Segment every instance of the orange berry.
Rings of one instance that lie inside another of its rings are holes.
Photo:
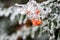
[[[37,22],[35,22],[39,25],[42,24],[42,20],[37,20]]]
[[[42,24],[42,20],[36,20],[32,19],[31,21],[34,26],[38,26]]]
[[[27,14],[29,15],[31,13],[28,9]]]
[[[38,10],[36,10],[35,13],[38,14],[41,12]]]

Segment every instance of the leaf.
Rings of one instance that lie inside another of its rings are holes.
[[[49,19],[49,29],[51,29],[51,21]]]
[[[57,26],[57,21],[53,21],[54,25]]]
[[[26,15],[24,15],[22,20],[24,20],[26,17]]]

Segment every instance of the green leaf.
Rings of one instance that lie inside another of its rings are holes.
[[[49,29],[51,29],[51,21],[49,19]]]
[[[26,17],[26,15],[24,15],[22,20],[23,22]]]
[[[57,26],[57,21],[53,21],[54,25]]]

